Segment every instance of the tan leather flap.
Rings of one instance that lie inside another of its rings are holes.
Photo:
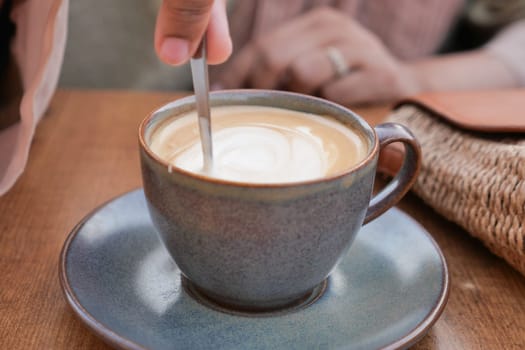
[[[440,92],[426,93],[405,99],[399,102],[396,107],[409,103],[417,105],[434,113],[459,127],[470,130],[482,132],[525,132],[525,89],[507,89],[505,90],[499,90]]]

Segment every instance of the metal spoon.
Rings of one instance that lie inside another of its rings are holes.
[[[211,129],[210,109],[209,102],[209,84],[207,58],[206,45],[206,33],[205,33],[196,52],[190,61],[194,90],[195,94],[201,143],[203,154],[203,164],[204,172],[208,173],[212,170],[213,157],[213,153]]]

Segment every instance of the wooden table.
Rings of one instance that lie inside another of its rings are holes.
[[[74,315],[64,300],[59,284],[57,270],[59,252],[68,233],[79,220],[93,208],[117,195],[141,186],[137,146],[137,128],[140,121],[149,111],[179,95],[170,93],[148,93],[105,91],[59,91],[53,100],[48,114],[40,124],[34,139],[27,168],[13,189],[0,199],[0,349],[107,349],[106,345],[90,332]],[[449,302],[442,316],[429,333],[414,349],[525,349],[525,278],[512,269],[459,227],[446,221],[415,197],[409,196],[399,205],[426,227],[442,248],[448,261],[452,281]],[[386,114],[387,108],[357,109],[371,123],[376,125]]]

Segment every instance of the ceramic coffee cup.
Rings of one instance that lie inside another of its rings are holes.
[[[141,163],[144,189],[151,217],[164,244],[192,289],[210,300],[224,306],[242,310],[271,310],[293,305],[308,298],[318,290],[340,259],[347,251],[362,225],[372,220],[394,205],[409,190],[417,175],[420,164],[420,147],[410,131],[401,125],[389,123],[373,128],[349,109],[321,99],[298,94],[276,91],[246,90],[231,90],[211,94],[211,106],[238,105],[270,106],[329,116],[335,118],[360,134],[366,144],[367,154],[357,165],[341,174],[297,183],[261,184],[233,182],[211,178],[171,166],[154,154],[149,147],[151,132],[159,122],[196,108],[193,96],[169,103],[155,111],[142,122],[139,133]],[[399,172],[387,186],[372,198],[373,185],[380,150],[390,142],[404,142],[406,152],[404,162]]]

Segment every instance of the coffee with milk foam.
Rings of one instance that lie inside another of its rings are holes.
[[[186,114],[170,118],[160,123],[153,131],[150,138],[150,149],[160,158],[171,165],[188,171],[211,177],[236,182],[265,184],[299,182],[340,174],[350,169],[366,157],[367,147],[362,137],[348,126],[332,118],[279,108],[259,106],[240,106],[224,106],[212,108],[213,166],[211,172],[205,173],[203,169],[203,159],[196,111],[192,111]]]

